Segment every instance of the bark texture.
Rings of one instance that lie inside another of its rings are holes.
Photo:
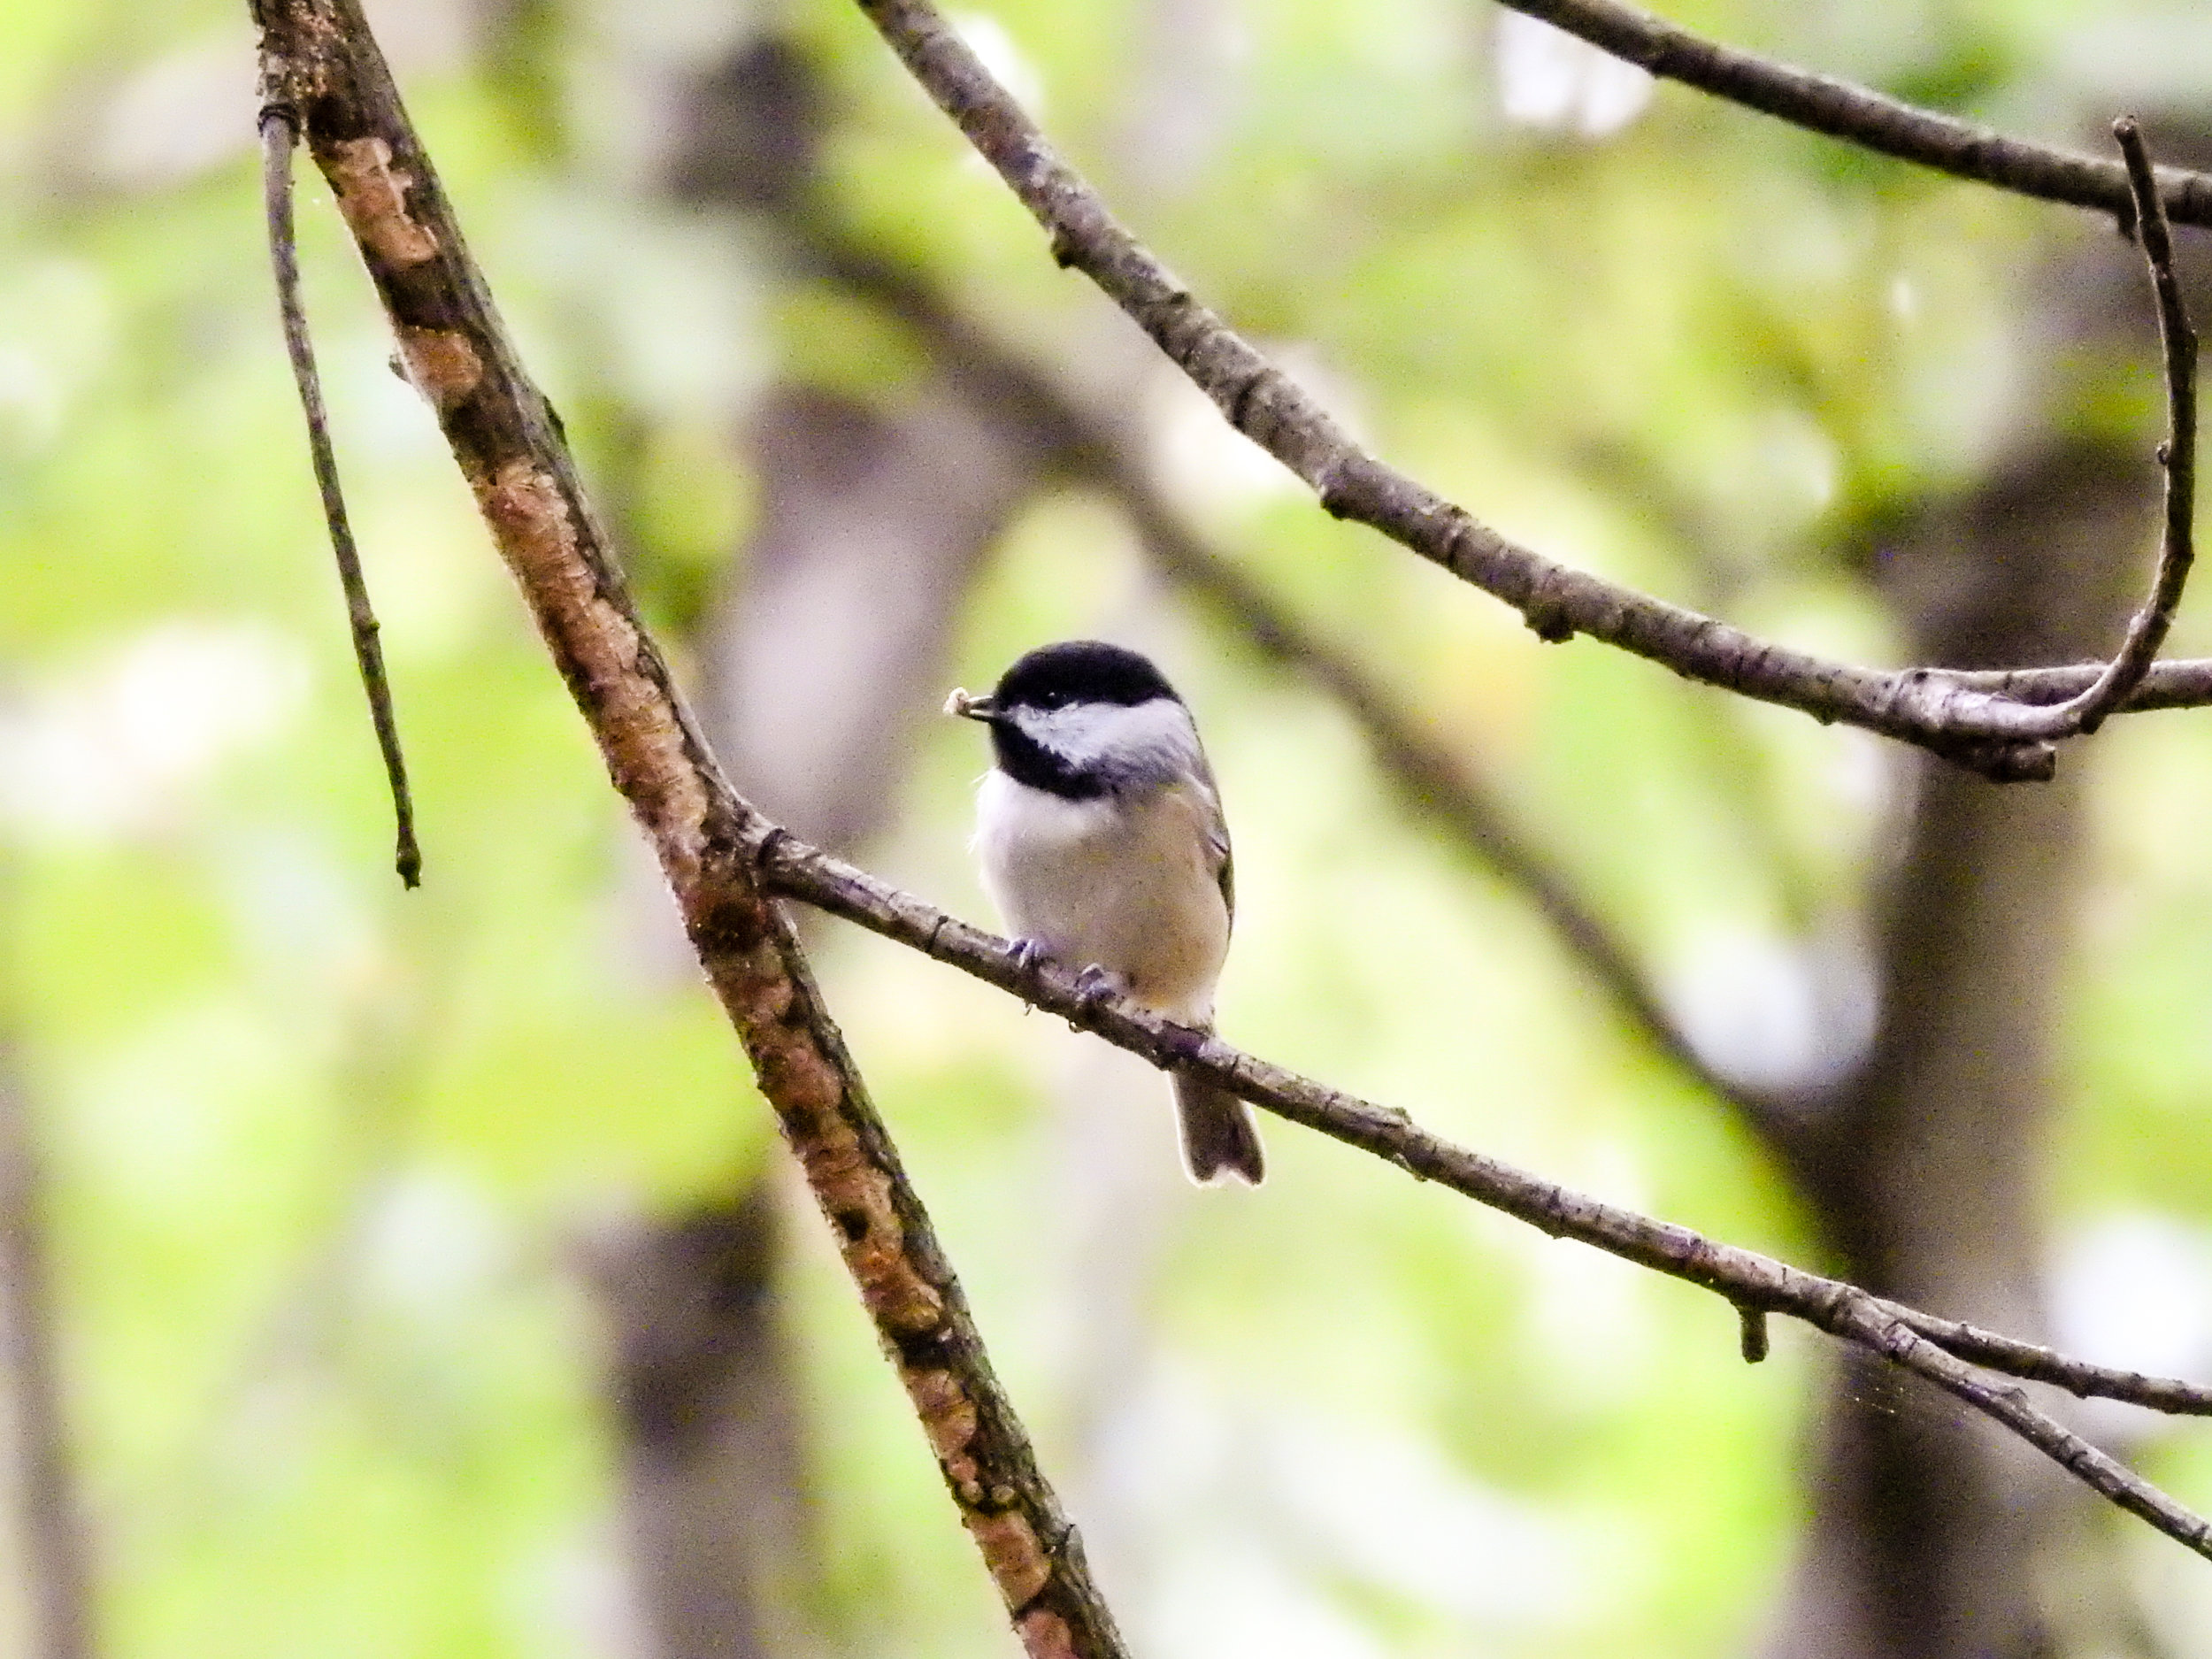
[[[845,853],[856,850],[892,819],[916,725],[934,713],[951,629],[972,578],[1030,480],[1012,445],[934,377],[892,412],[795,384],[772,387],[750,414],[741,443],[763,498],[756,526],[733,556],[693,644],[703,666],[700,713],[708,736],[748,794],[802,833]],[[798,1381],[774,1313],[785,1260],[779,1183],[767,1175],[733,1204],[641,1225],[595,1277],[616,1333],[626,1494],[640,1599],[659,1659],[761,1659],[804,1650],[809,1617],[807,1438]],[[774,35],[743,44],[681,99],[668,188],[681,200],[741,211],[785,211],[811,191],[819,105],[809,65]]]

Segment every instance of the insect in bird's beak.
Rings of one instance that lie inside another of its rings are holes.
[[[990,696],[973,696],[963,688],[956,688],[949,695],[943,711],[949,715],[970,718],[987,723],[995,718],[998,709]]]

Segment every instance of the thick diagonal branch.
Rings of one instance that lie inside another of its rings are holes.
[[[2056,764],[2046,712],[1933,670],[1879,671],[1824,660],[1762,640],[1721,621],[1556,564],[1505,537],[1359,446],[1313,398],[1195,297],[1115,219],[1095,190],[1071,168],[928,0],[856,0],[910,72],[1048,234],[1054,257],[1089,276],[1217,404],[1232,424],[1308,483],[1331,514],[1365,524],[1518,610],[1539,636],[1559,643],[1585,634],[1701,682],[1914,743],[1999,780],[2047,778]]]
[[[1023,1427],[996,1381],[956,1279],[816,987],[787,920],[757,887],[738,847],[753,815],[722,778],[657,647],[644,631],[577,478],[557,420],[517,359],[355,0],[256,0],[267,104],[294,122],[329,181],[390,317],[411,380],[432,402],[463,472],[599,746],[611,777],[650,840],[707,975],[743,1042],[757,1080],[837,1237],[844,1261],[932,1444],[955,1502],[1033,1659],[1120,1659],[1125,1650],[1085,1567],[1080,1545],[1034,1461]]]

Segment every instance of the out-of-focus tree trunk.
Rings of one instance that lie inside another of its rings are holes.
[[[34,1659],[89,1659],[96,1648],[91,1569],[68,1459],[68,1442],[55,1330],[54,1293],[48,1247],[48,1217],[35,1131],[11,1056],[0,1050],[0,1422],[11,1455],[15,1532],[27,1591],[27,1654]]]
[[[1998,786],[1937,761],[1916,762],[1916,787],[1892,884],[1878,965],[1882,1015],[1872,1055],[1795,1169],[1799,1187],[1845,1275],[1882,1294],[2010,1332],[2041,1334],[2046,1154],[2056,1025],[2080,867],[2082,757],[2047,786]],[[2009,1436],[1895,1385],[1855,1355],[1842,1363],[1822,1430],[1813,1531],[1775,1651],[1799,1659],[2022,1659],[2046,1651],[2037,1595],[2039,1528],[2069,1489],[2062,1475]],[[2157,496],[2147,439],[2137,447],[2084,442],[2016,460],[1956,511],[1933,513],[1898,548],[1896,595],[1916,660],[1964,666],[2074,660],[2110,648],[2124,579],[2144,569]]]
[[[1879,1027],[1866,1064],[1784,1161],[1843,1274],[1886,1295],[2035,1339],[2043,1335],[2047,1181],[2055,1052],[2082,860],[2082,791],[2093,755],[2074,750],[2051,785],[2000,787],[1923,757],[1915,759],[1915,787],[1880,910]],[[2055,1651],[2060,1638],[2046,1607],[2051,1560],[2085,1520],[2077,1488],[2014,1440],[1885,1376],[1855,1355],[1840,1364],[1818,1436],[1813,1523],[1770,1648],[1789,1659],[2023,1659]],[[2124,437],[2040,435],[2017,445],[1963,499],[1931,506],[1878,548],[1878,580],[1916,661],[1971,667],[2078,660],[2110,652],[2155,549],[2161,484],[2148,427]],[[2151,370],[2157,361],[2146,280],[2135,249],[2108,235],[2062,260],[2047,286],[2045,349],[2053,357],[2125,352]],[[2191,298],[2200,312],[2208,288],[2199,273]],[[2050,424],[2063,430],[2075,411],[2057,408]]]
[[[764,1178],[740,1199],[669,1221],[635,1222],[592,1240],[589,1274],[612,1333],[612,1384],[633,1575],[650,1653],[661,1659],[769,1659],[798,1652],[808,1522],[794,1375],[776,1315],[774,1271],[781,1249],[773,1183]]]

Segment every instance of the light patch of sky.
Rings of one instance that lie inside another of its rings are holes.
[[[1808,411],[1790,404],[1775,404],[1763,411],[1757,422],[1755,461],[1761,477],[1800,508],[1801,518],[1809,518],[1832,504],[1839,487],[1841,461],[1836,445],[1824,427]]]
[[[88,262],[64,257],[23,259],[0,279],[0,453],[36,454],[59,439],[71,404],[110,362],[115,331],[112,300],[102,273]]]
[[[103,181],[128,189],[150,190],[173,188],[222,164],[253,142],[257,76],[253,57],[228,30],[152,59],[127,75],[98,112],[89,154],[92,166]]]
[[[1594,1567],[1608,1566],[1591,1528],[1463,1478],[1434,1449],[1410,1438],[1341,1421],[1290,1421],[1281,1424],[1270,1467],[1271,1497],[1335,1565],[1379,1587],[1474,1623],[1525,1630],[1570,1627],[1583,1617]]]
[[[237,939],[270,987],[282,994],[311,998],[316,1019],[328,1019],[334,992],[346,1007],[381,989],[395,967],[374,924],[365,887],[389,879],[389,871],[341,862],[326,841],[291,828],[257,827],[223,840],[219,851],[222,885]]]
[[[311,680],[304,656],[292,641],[266,627],[175,620],[153,626],[48,680],[0,701],[0,826],[32,838],[96,841],[167,828],[189,810],[197,789],[227,762],[276,739],[297,718]]]
[[[1753,1087],[1773,1088],[1809,1086],[1831,1079],[1852,1064],[1871,1036],[1874,1019],[1872,981],[1863,963],[1848,949],[1798,943],[1760,930],[1717,926],[1705,930],[1690,943],[1669,979],[1669,1001],[1694,1048],[1722,1073]]]
[[[378,1190],[363,1219],[357,1258],[363,1291],[373,1303],[423,1324],[458,1324],[470,1317],[514,1260],[514,1243],[498,1212],[478,1185],[451,1171],[420,1168],[397,1174]]]
[[[134,1039],[107,1050],[72,1088],[73,1106],[61,1118],[74,1145],[70,1167],[97,1171],[97,1180],[142,1216],[188,1216],[220,1181],[235,1176],[242,1159],[266,1155],[266,1146],[248,1153],[255,1124],[250,1097],[271,1087],[282,1060],[270,1028],[238,1006],[212,1002],[186,1007],[150,1022]]]
[[[2175,1217],[2143,1210],[2108,1215],[2069,1238],[2061,1248],[2051,1287],[2052,1319],[2060,1348],[2093,1361],[2160,1375],[2201,1375],[2212,1363],[2212,1234]]]
[[[1041,73],[1020,50],[1010,33],[994,18],[980,12],[961,12],[951,14],[956,31],[995,81],[1009,92],[1033,119],[1041,119],[1045,110],[1045,88]]]
[[[1605,1253],[1516,1225],[1502,1233],[1527,1276],[1523,1337],[1552,1371],[1558,1392],[1594,1407],[1632,1399],[1645,1386],[1657,1332],[1649,1297],[1647,1271]],[[1619,1139],[1605,1138],[1574,1148],[1555,1164],[1566,1186],[1618,1206],[1647,1212],[1653,1206],[1649,1186],[1633,1148]],[[1604,1363],[1592,1363],[1592,1355],[1601,1344]],[[1486,1237],[1497,1237],[1485,1216]]]
[[[513,1650],[559,1659],[632,1659],[652,1651],[656,1641],[622,1537],[608,1517],[597,1517],[523,1557],[505,1578],[502,1596],[517,1637]]]
[[[1469,1479],[1436,1449],[1412,1437],[1309,1411],[1234,1413],[1164,1366],[1133,1394],[1100,1463],[1122,1502],[1133,1503],[1149,1570],[1129,1575],[1146,1593],[1122,1610],[1153,1647],[1166,1655],[1309,1659],[1368,1659],[1383,1652],[1372,1632],[1345,1606],[1315,1588],[1317,1582],[1348,1578],[1457,1623],[1498,1632],[1553,1632],[1584,1625],[1602,1608],[1601,1586],[1626,1582],[1618,1540],[1607,1525],[1559,1513]]]
[[[1920,292],[1917,284],[1909,276],[1901,273],[1893,279],[1888,294],[1889,305],[1893,317],[1901,326],[1909,326],[1918,320],[1921,306]]]
[[[1180,1555],[1169,1566],[1147,1632],[1148,1646],[1171,1659],[1386,1659],[1386,1649],[1350,1616],[1316,1591],[1310,1578],[1248,1537],[1227,1537],[1202,1550]]]
[[[1271,454],[1231,426],[1217,405],[1178,369],[1162,363],[1142,393],[1143,417],[1153,472],[1169,495],[1194,513],[1229,511],[1306,492],[1306,485]],[[1356,441],[1366,441],[1362,400],[1351,380],[1330,369],[1310,346],[1262,342],[1262,348],[1282,371]]]
[[[1636,119],[1649,104],[1654,84],[1650,74],[1540,20],[1516,12],[1499,13],[1494,41],[1494,64],[1502,111],[1511,123],[1597,140],[1615,135]]]

